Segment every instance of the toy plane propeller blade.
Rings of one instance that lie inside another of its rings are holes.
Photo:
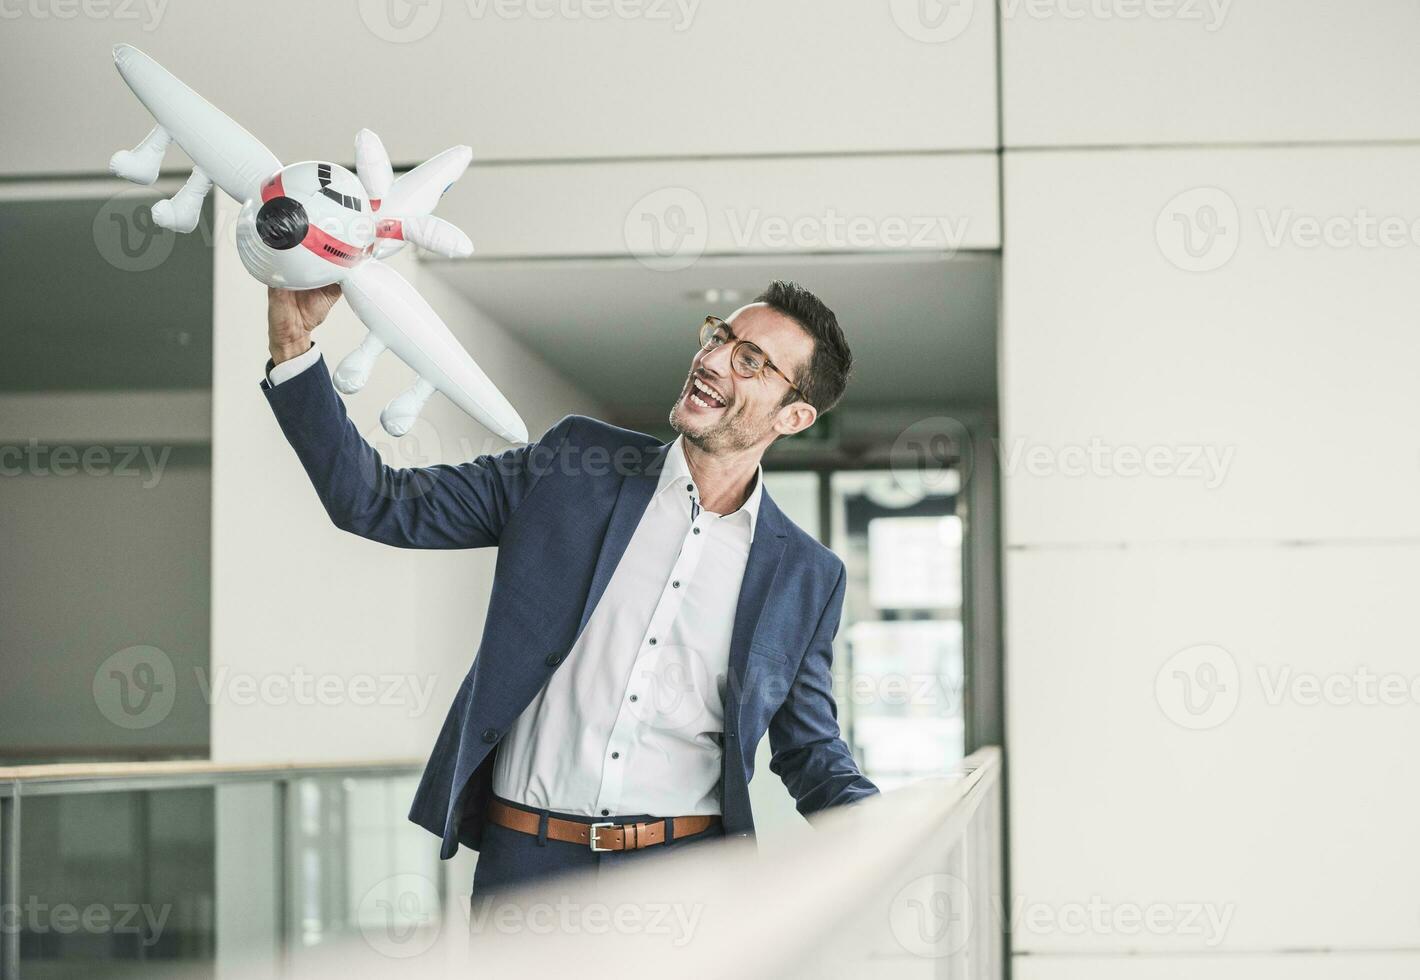
[[[375,259],[386,259],[410,242],[446,258],[461,259],[473,255],[473,244],[464,233],[442,219],[430,215],[445,193],[463,174],[473,157],[473,151],[465,146],[453,146],[393,180],[380,200],[378,214],[381,220],[375,229],[380,241],[375,247]],[[364,128],[355,139],[357,161],[362,144],[369,159],[372,175],[376,172],[378,154],[385,153],[380,138]]]
[[[280,161],[255,137],[141,51],[128,44],[118,44],[113,50],[114,61],[125,82],[157,121],[162,131],[182,148],[205,176],[240,203],[255,196],[261,183],[281,168]],[[144,184],[155,180],[166,140],[152,144],[156,131],[127,158],[117,154],[111,166],[114,172]],[[132,155],[145,153],[142,167],[136,165]],[[149,180],[137,179],[151,172]],[[148,159],[156,149],[156,159]]]
[[[383,262],[372,259],[353,268],[343,284],[343,295],[372,334],[410,367],[423,382],[393,401],[380,418],[387,431],[398,437],[408,431],[428,395],[430,386],[448,397],[455,405],[508,442],[527,442],[528,430],[517,412],[462,346],[424,298],[398,272]]]
[[[356,173],[365,189],[373,209],[379,210],[393,183],[393,171],[389,156],[380,138],[369,129],[362,129],[356,136],[355,153]]]
[[[400,240],[413,243],[427,250],[448,258],[467,258],[473,254],[474,248],[468,236],[456,226],[446,220],[430,215],[417,215],[401,218],[382,218],[377,225],[377,237],[383,240]]]
[[[444,192],[463,175],[472,159],[472,149],[467,146],[456,146],[443,151],[411,170],[395,179],[388,193],[382,201],[381,211],[397,215],[419,215],[431,213]]]

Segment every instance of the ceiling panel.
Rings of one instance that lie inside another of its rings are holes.
[[[836,312],[856,358],[845,407],[925,402],[986,406],[994,404],[998,258],[989,252],[946,255],[853,255],[706,257],[684,271],[654,271],[631,259],[431,262],[428,266],[574,382],[619,413],[639,414],[674,401],[695,350],[697,328],[707,312],[725,315],[750,300],[773,278],[795,279],[814,291]]]

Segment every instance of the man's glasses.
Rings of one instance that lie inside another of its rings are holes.
[[[733,343],[731,350],[731,364],[737,375],[745,379],[754,379],[767,369],[779,375],[800,399],[807,400],[800,389],[783,371],[773,364],[763,350],[747,340],[736,339],[728,324],[716,316],[711,315],[706,317],[700,329],[700,342],[703,350],[709,352],[728,343]]]

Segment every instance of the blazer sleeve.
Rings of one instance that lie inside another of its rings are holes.
[[[771,771],[778,774],[795,800],[799,812],[806,815],[830,807],[858,802],[880,791],[860,771],[840,733],[832,690],[833,641],[838,630],[846,586],[846,571],[841,563],[835,590],[823,611],[814,634],[783,704],[770,721]]]
[[[375,541],[404,548],[448,549],[496,546],[507,520],[565,446],[575,418],[565,417],[536,442],[497,454],[484,454],[466,463],[413,468],[391,468],[360,435],[333,386],[323,359],[316,365],[274,386],[264,381],[261,386],[283,432],[296,453],[330,519],[338,528]]]

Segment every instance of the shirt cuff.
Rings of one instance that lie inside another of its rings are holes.
[[[320,352],[313,342],[309,349],[304,353],[274,366],[269,359],[266,374],[268,384],[273,387],[277,386],[301,373],[317,362],[320,357]]]

